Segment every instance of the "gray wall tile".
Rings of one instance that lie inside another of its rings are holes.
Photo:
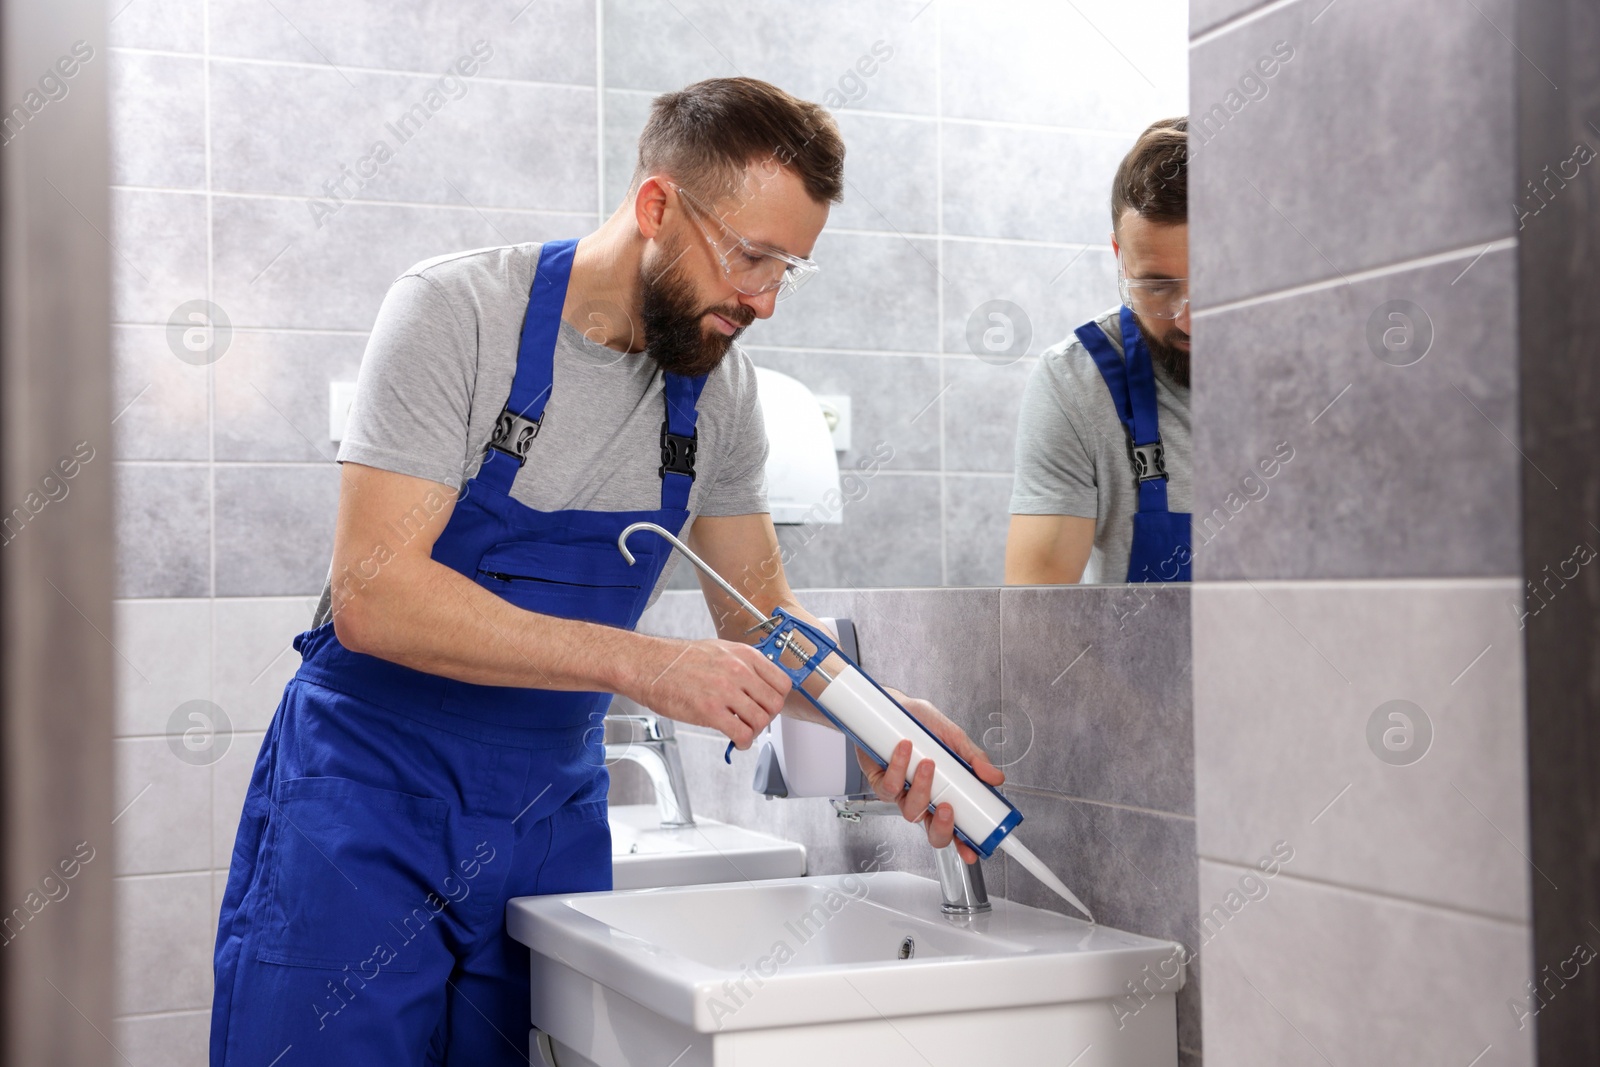
[[[1007,743],[1000,756],[1014,782],[1076,797],[1187,815],[1194,814],[1194,751],[1189,590],[1176,585],[1147,600],[1134,600],[1126,587],[1007,588],[1002,595]]]
[[[112,328],[114,380],[114,438],[118,459],[205,460],[209,458],[208,370],[178,358],[169,345],[165,327],[153,326],[121,326]]]
[[[954,123],[943,124],[944,229],[946,233],[1022,240],[1108,244],[1110,231],[1109,200],[1115,169],[1134,141],[1132,137]]]
[[[117,1021],[115,1035],[117,1049],[133,1067],[207,1067],[210,1018],[208,1010],[166,1015],[125,1017]]]
[[[366,340],[360,336],[255,331],[235,333],[229,352],[215,364],[216,419],[213,434],[216,460],[297,461],[333,460],[338,447],[328,436],[329,382],[356,380]]]
[[[845,502],[840,525],[779,526],[778,533],[786,573],[792,587],[829,587],[938,586],[941,581],[939,542],[929,534],[937,530],[940,516],[939,478],[879,471],[868,483],[865,494],[853,502]]]
[[[186,762],[173,751],[172,744],[182,745],[181,739],[165,738],[122,739],[115,742],[117,776],[116,805],[119,814],[114,830],[116,846],[116,874],[139,874],[203,870],[211,866],[208,846],[211,802],[211,772],[208,766]]]
[[[231,718],[234,730],[265,730],[269,724],[286,684],[300,666],[300,656],[292,647],[293,638],[310,627],[318,597],[289,597],[265,599],[220,598],[214,601],[216,654],[214,698]]]
[[[1383,577],[1500,575],[1518,572],[1519,481],[1535,494],[1554,491],[1517,453],[1514,252],[1499,251],[1443,264],[1199,317],[1194,324],[1195,345],[1206,352],[1206,373],[1197,377],[1193,402],[1197,578]],[[1432,348],[1417,364],[1397,367],[1376,359],[1366,336],[1386,303],[1400,298],[1420,305],[1431,322]],[[1284,441],[1295,451],[1274,479],[1247,481]],[[1203,517],[1219,507],[1225,512],[1203,531]],[[1252,489],[1267,496],[1242,505]]]
[[[841,471],[864,464],[879,464],[885,469],[938,470],[940,454],[937,405],[920,414],[918,410],[940,393],[938,357],[868,355],[819,351],[794,352],[750,347],[749,354],[757,366],[766,367],[798,379],[819,395],[850,395],[852,410],[852,449],[836,453]],[[885,460],[873,451],[887,445],[894,454]]]
[[[771,81],[799,97],[833,105],[833,92],[844,105],[879,111],[933,113],[935,106],[935,23],[931,18],[914,18],[926,0],[889,0],[869,5],[842,0],[821,0],[808,6],[802,20],[789,9],[716,0],[606,0],[604,10],[604,58],[606,87],[665,91],[709,77],[744,75]],[[878,41],[893,52],[869,77],[857,68]]]
[[[854,113],[846,108],[834,112],[847,149],[845,172],[845,202],[832,206],[829,227],[928,234],[936,231],[938,223],[934,184],[929,179],[936,172],[938,128],[933,121]]]
[[[359,73],[225,61],[212,63],[213,181],[217,190],[317,197],[323,211],[335,207],[341,199],[465,202],[485,207],[591,212],[596,204],[596,99],[592,88],[539,86],[467,79],[420,124],[403,118],[435,91],[436,81],[424,76]],[[513,138],[483,136],[497,124],[519,131]],[[391,156],[386,163],[375,160],[379,144]],[[308,225],[312,215],[310,203],[303,208]]]
[[[116,602],[112,638],[120,655],[116,658],[117,680],[117,736],[165,734],[173,713],[183,702],[210,698],[212,681],[211,608],[210,600],[165,599]]]
[[[448,252],[500,244],[580,236],[593,227],[593,217],[475,210],[469,206],[425,207],[349,204],[319,230],[312,223],[304,203],[292,200],[220,197],[214,201],[215,236],[214,251],[215,298],[237,326],[368,330],[390,283],[415,262]]]
[[[1306,882],[1297,876],[1298,857],[1267,885],[1267,896],[1244,904],[1200,951],[1205,969],[1206,1056],[1213,1062],[1249,1067],[1295,1063],[1470,1063],[1474,1057],[1506,1065],[1532,1065],[1532,1026],[1519,1033],[1506,1002],[1520,997],[1531,970],[1527,927]],[[1254,871],[1201,861],[1201,907],[1224,902],[1230,891],[1244,901],[1238,879]]]
[[[1302,0],[1201,45],[1194,51],[1191,96],[1196,128],[1191,181],[1192,265],[1195,305],[1201,307],[1449,249],[1478,245],[1513,232],[1513,170],[1504,146],[1513,141],[1511,71],[1518,56],[1492,24],[1511,25],[1510,3],[1500,0],[1474,7],[1442,3],[1395,5],[1378,0],[1346,0],[1317,17],[1325,3]],[[1265,84],[1266,94],[1200,131],[1203,119],[1280,40],[1294,48],[1294,57]],[[1458,128],[1438,120],[1441,114],[1473,115],[1474,121]]]
[[[944,313],[943,338],[944,352],[979,354],[969,342],[968,329],[975,328],[979,335],[995,321],[979,313],[989,301],[1006,300],[1022,309],[1031,341],[1021,355],[1036,355],[1070,335],[1075,328],[1118,303],[1114,257],[1107,248],[1059,248],[1046,246],[945,240],[943,244]],[[1018,346],[1023,326],[1021,322],[1014,324]]]
[[[954,586],[998,586],[1003,584],[1005,543],[1009,522],[1009,506],[1012,484],[1007,476],[946,474],[944,511],[945,553],[944,584]]]
[[[774,317],[751,326],[747,337],[752,345],[935,352],[937,243],[930,239],[829,233],[824,231],[813,252],[822,269],[800,292],[778,304]]]
[[[1090,908],[1098,922],[1114,928],[1190,944],[1198,894],[1193,820],[1065,799],[1048,793],[1011,789],[1010,797],[1025,815],[1017,834]],[[1072,908],[1007,857],[1004,861],[1008,899],[1053,911],[1076,915]],[[1178,991],[1178,1043],[1189,1048],[1200,1048],[1199,967],[1190,967],[1184,988]]]
[[[203,60],[112,51],[104,57],[109,69],[109,91],[112,110],[112,183],[202,190],[205,185],[205,97]]]
[[[648,117],[653,94],[607,88],[603,96],[602,140],[604,205],[609,211],[621,203],[630,185],[638,154],[638,139]]]
[[[115,189],[111,191],[112,230],[108,237],[113,246],[113,321],[120,323],[148,323],[165,325],[180,303],[206,297],[206,199],[200,195]]]
[[[1072,3],[997,4],[983,0],[946,0],[937,5],[942,19],[942,85],[944,114],[955,117],[1000,120],[1134,133],[1155,118],[1186,112],[1187,52],[1184,31],[1186,5],[1180,0],[1125,4],[1110,0],[1076,0]]]
[[[212,993],[211,952],[216,926],[198,920],[211,913],[211,874],[201,873],[117,878],[115,911],[119,936],[116,948],[117,1011],[124,1014],[175,1011],[208,1007]]]
[[[118,597],[193,597],[211,594],[210,522],[211,489],[209,471],[204,466],[176,466],[118,463],[115,468],[116,530],[118,554]]]
[[[113,47],[139,48],[198,53],[204,48],[204,0],[107,0],[108,41]],[[97,55],[103,58],[104,50],[94,41]]]
[[[331,559],[338,493],[338,469],[333,463],[310,466],[251,465],[216,469],[216,508],[217,596],[317,596],[325,583]]]
[[[1001,677],[1000,590],[992,589],[899,590],[883,589],[857,592],[852,608],[862,666],[880,683],[931,702],[976,739],[993,724],[988,715],[998,707]]]
[[[944,357],[945,383],[949,386],[941,398],[946,446],[945,465],[947,470],[1012,472],[1016,432],[1023,391],[1037,361],[1021,358],[1003,365],[963,354]]]
[[[307,0],[213,0],[211,18],[212,49],[218,55],[416,71],[441,76],[479,41],[487,41],[495,51],[484,65],[483,76],[593,85],[595,78],[594,0],[539,0],[511,6],[487,0],[464,0],[443,6],[418,0],[390,4],[367,0],[337,5],[318,4]]]
[[[1221,23],[1244,14],[1265,4],[1269,0],[1189,0],[1189,19],[1191,35],[1197,35],[1215,28]]]
[[[1537,876],[1525,861],[1526,837],[1522,662],[1519,636],[1508,604],[1518,593],[1516,581],[1468,583],[1198,585],[1194,590],[1196,786],[1202,856],[1251,864],[1277,839],[1296,847],[1295,874],[1515,919],[1528,916],[1529,879]],[[1374,712],[1393,699],[1413,702],[1425,713],[1433,736],[1422,758],[1406,766],[1384,762],[1368,740]]]

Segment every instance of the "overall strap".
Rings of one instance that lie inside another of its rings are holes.
[[[1123,306],[1120,313],[1121,338],[1126,359],[1116,351],[1097,322],[1091,321],[1078,328],[1074,333],[1093,359],[1110,393],[1119,418],[1127,432],[1130,452],[1138,484],[1139,511],[1167,511],[1167,477],[1158,425],[1157,400],[1152,360],[1130,308]]]
[[[660,475],[662,479],[661,509],[686,510],[695,474],[694,468],[697,443],[697,404],[706,380],[706,375],[691,378],[667,372],[664,377],[664,391],[666,415],[662,425]]]
[[[476,480],[507,495],[541,427],[543,414],[552,390],[554,353],[577,240],[571,239],[542,244],[522,327],[517,361],[508,401],[497,419],[496,426]]]

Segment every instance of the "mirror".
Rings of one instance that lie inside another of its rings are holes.
[[[208,129],[200,68],[142,53],[193,49],[131,10],[114,24],[136,74],[168,89],[125,96],[114,113],[118,476],[122,598],[316,596],[328,571],[337,494],[336,435],[384,292],[415,262],[475,247],[584,235],[609,214],[627,189],[642,124],[654,96],[708,76],[742,73],[768,80],[830,109],[848,146],[845,190],[813,252],[822,272],[742,339],[754,364],[788,375],[848,413],[849,447],[835,452],[843,475],[839,524],[785,526],[780,534],[793,586],[992,586],[1002,581],[1020,401],[1042,352],[1118,301],[1107,201],[1116,166],[1148,122],[1187,111],[1187,9],[1183,1],[942,3],[936,17],[924,0],[866,5],[836,0],[818,5],[746,5],[738,19],[687,18],[667,4],[619,4],[601,20],[550,5],[486,4],[433,33],[348,35],[303,3],[265,14],[273,33],[224,19],[213,39]]]

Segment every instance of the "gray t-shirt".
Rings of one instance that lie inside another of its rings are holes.
[[[496,419],[508,400],[527,301],[541,246],[521,244],[451,254],[420,262],[392,283],[374,323],[359,372],[357,391],[337,458],[458,488],[480,467]],[[563,319],[555,348],[552,389],[540,430],[511,489],[512,498],[536,510],[644,511],[661,507],[660,434],[665,413],[664,374],[646,352],[625,354],[591,341]],[[737,345],[708,377],[698,403],[696,474],[689,497],[690,525],[696,515],[729,516],[767,512],[764,471],[769,447],[758,399],[754,365]],[[675,552],[651,595],[658,596],[678,559]],[[326,587],[316,621],[326,621],[330,597]]]
[[[1018,424],[1011,514],[1076,516],[1096,519],[1094,545],[1081,581],[1085,584],[1125,582],[1139,497],[1126,435],[1108,389],[1089,353],[1074,335],[1044,352],[1025,389]],[[1189,388],[1175,383],[1158,363],[1155,368],[1159,428],[1168,475],[1168,507],[1175,512],[1193,511],[1192,451],[1189,415]],[[1118,308],[1096,318],[1118,353],[1122,351]]]

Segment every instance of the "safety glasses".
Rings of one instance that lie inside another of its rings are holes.
[[[745,238],[681,186],[668,182],[669,186],[684,202],[689,216],[711,247],[730,285],[745,295],[758,296],[776,290],[780,299],[790,295],[820,270],[820,266],[811,260],[791,255],[771,246]]]
[[[1177,319],[1189,305],[1188,278],[1164,279],[1128,279],[1119,254],[1118,261],[1118,280],[1119,292],[1122,302],[1142,316],[1163,320]]]

